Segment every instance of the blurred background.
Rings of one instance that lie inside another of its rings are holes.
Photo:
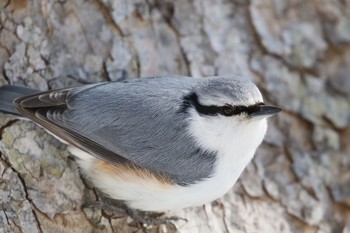
[[[44,90],[104,81],[172,74],[193,76],[236,75],[248,77],[260,87],[266,102],[283,107],[285,111],[269,121],[268,133],[263,144],[259,147],[254,160],[247,168],[231,192],[216,202],[200,207],[169,213],[187,218],[190,222],[178,225],[178,232],[265,232],[350,233],[350,0],[342,0],[162,0],[0,0],[0,85],[10,84],[23,85]],[[92,209],[80,210],[81,204],[99,198],[95,190],[81,178],[77,167],[63,145],[32,123],[8,117],[0,117],[0,232],[175,232],[173,228],[164,226],[142,229],[128,218],[111,217],[108,213]]]

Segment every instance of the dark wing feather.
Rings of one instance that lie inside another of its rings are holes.
[[[35,108],[50,107],[64,105],[66,104],[65,99],[67,95],[67,93],[72,89],[61,89],[63,90],[50,91],[42,93],[36,95],[26,96],[23,98],[19,98],[21,99],[20,106],[23,108]],[[17,101],[14,103],[18,103]]]
[[[67,95],[71,88],[67,89],[43,92],[17,98],[14,102],[18,110],[22,115],[27,117],[63,140],[87,152],[89,152],[100,159],[110,162],[119,163],[131,163],[131,162],[115,153],[105,148],[99,144],[65,127],[56,124],[46,116],[58,111],[63,111],[67,108],[66,101]]]

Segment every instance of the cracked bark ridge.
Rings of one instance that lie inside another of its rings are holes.
[[[232,74],[250,77],[262,91],[266,102],[282,106],[286,110],[270,121],[268,133],[263,144],[259,148],[253,161],[244,172],[239,181],[226,196],[208,205],[167,213],[187,218],[188,224],[178,223],[178,232],[318,232],[350,232],[350,222],[348,218],[350,201],[350,145],[350,84],[348,76],[350,72],[350,5],[349,1],[325,0],[316,1],[288,0],[244,1],[240,0],[176,1],[141,0],[127,1],[122,0],[62,1],[6,0],[0,2],[0,85],[7,84],[23,85],[40,89],[59,88],[109,80],[122,80],[135,77],[166,74],[201,76]],[[174,232],[167,226],[143,228],[124,216],[110,216],[107,212],[96,209],[81,210],[80,205],[86,201],[97,200],[99,196],[80,175],[77,167],[64,146],[31,122],[0,115],[0,232]]]

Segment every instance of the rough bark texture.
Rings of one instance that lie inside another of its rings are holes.
[[[261,89],[267,102],[285,107],[285,111],[271,121],[265,142],[259,148],[255,157],[231,192],[219,200],[203,207],[193,208],[169,214],[183,216],[189,220],[188,224],[178,223],[178,232],[308,232],[313,233],[350,232],[350,12],[350,0],[344,0],[180,0],[170,1],[142,0],[0,0],[0,85],[7,84],[25,85],[43,90],[123,78],[168,74],[206,76],[230,74],[250,77]],[[114,218],[98,210],[88,209],[81,211],[81,203],[98,198],[95,191],[81,178],[76,164],[68,155],[66,147],[31,122],[0,116],[0,232],[142,232],[139,226],[135,226],[129,218]],[[163,226],[146,229],[150,232],[173,232],[172,228]]]

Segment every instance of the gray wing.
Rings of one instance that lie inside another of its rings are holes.
[[[148,169],[157,173],[167,174],[178,183],[189,184],[211,175],[215,161],[215,153],[202,151],[195,143],[185,129],[188,122],[188,113],[179,111],[182,105],[182,96],[186,95],[194,86],[196,81],[189,78],[158,78],[156,79],[142,79],[130,82],[115,82],[103,83],[76,88],[65,89],[36,94],[19,98],[15,102],[19,111],[59,137],[101,159],[115,164],[122,163],[131,163]]]

